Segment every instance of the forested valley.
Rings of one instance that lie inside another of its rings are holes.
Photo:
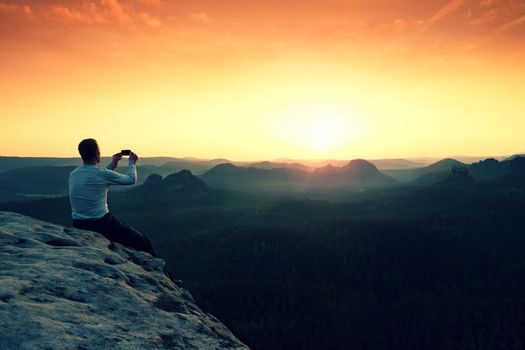
[[[525,341],[525,173],[522,160],[517,159],[512,171],[504,176],[484,181],[475,180],[466,172],[452,172],[441,182],[425,187],[403,186],[349,195],[346,200],[312,199],[308,195],[258,192],[246,192],[212,188],[186,170],[166,177],[151,175],[144,184],[130,191],[110,193],[109,203],[113,213],[151,238],[159,254],[196,298],[199,305],[228,325],[234,334],[253,349],[523,349]],[[68,197],[2,203],[0,210],[12,210],[53,222],[70,225]]]

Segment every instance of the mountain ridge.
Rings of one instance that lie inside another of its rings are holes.
[[[362,159],[355,159],[341,167],[334,166],[330,164],[310,171],[293,168],[262,168],[238,166],[231,163],[218,164],[200,177],[212,186],[228,188],[271,189],[302,190],[312,188],[343,186],[347,188],[363,189],[371,187],[380,187],[395,184],[395,180],[380,172],[374,164]]]

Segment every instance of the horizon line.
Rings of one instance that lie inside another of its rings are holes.
[[[389,157],[373,157],[369,158],[363,157],[335,158],[292,158],[284,156],[275,158],[254,159],[246,160],[236,160],[225,157],[219,157],[205,158],[189,156],[169,156],[165,155],[147,156],[140,156],[139,159],[166,158],[178,159],[185,160],[204,161],[225,160],[231,162],[235,162],[239,163],[246,162],[287,162],[291,161],[304,162],[340,161],[346,161],[358,159],[362,159],[370,161],[391,160],[406,160],[425,159],[432,160],[436,159],[459,158],[472,158],[485,159],[496,158],[505,159],[513,156],[525,154],[525,152],[515,152],[510,154],[496,155],[475,155],[461,154],[438,156],[411,156],[405,157],[401,156]],[[36,158],[51,159],[55,158],[64,159],[80,159],[80,156],[36,156],[0,155],[0,158]],[[110,158],[112,155],[103,155],[102,158]]]

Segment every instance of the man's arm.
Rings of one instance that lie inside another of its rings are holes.
[[[138,157],[135,153],[131,152],[129,159],[129,166],[128,173],[125,175],[119,173],[105,168],[105,180],[107,184],[127,185],[131,185],[136,183],[137,179],[137,175],[136,164]]]
[[[117,169],[118,163],[122,158],[122,156],[120,152],[118,153],[117,153],[112,156],[112,160],[111,163],[106,166],[106,169],[113,170]]]

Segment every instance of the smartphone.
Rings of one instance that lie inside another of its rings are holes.
[[[129,156],[131,152],[131,150],[122,150],[121,153],[122,156]]]

